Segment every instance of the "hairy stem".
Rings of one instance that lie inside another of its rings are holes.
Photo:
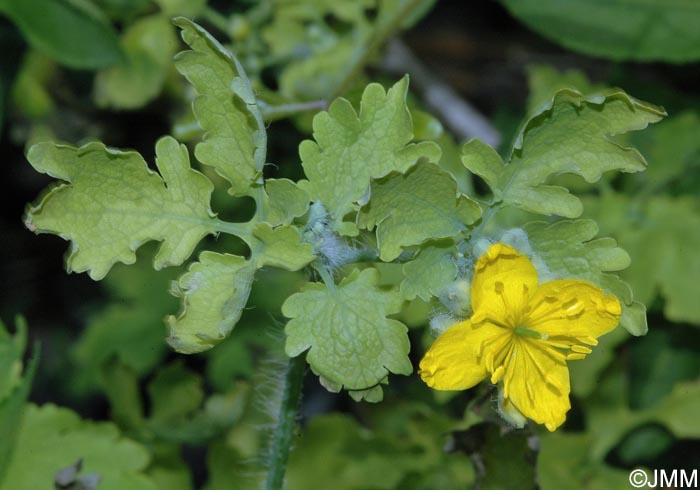
[[[306,364],[305,356],[302,354],[289,360],[284,385],[284,390],[280,407],[277,425],[274,431],[270,456],[268,475],[264,490],[283,490],[284,478],[294,430],[296,426],[296,420],[302,393],[302,387]]]

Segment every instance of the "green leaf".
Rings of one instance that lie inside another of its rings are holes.
[[[626,398],[627,389],[626,378],[617,372],[602,379],[595,397],[589,398],[585,405],[588,429],[591,436],[589,451],[593,460],[602,461],[613,447],[627,434],[636,427],[652,424],[659,424],[665,427],[677,438],[700,438],[700,425],[697,421],[697,414],[700,409],[700,383],[697,379],[676,383],[669,394],[650,407],[642,410],[630,410]]]
[[[170,69],[177,42],[173,27],[168,18],[157,15],[142,18],[130,25],[121,38],[121,45],[126,58],[120,63],[99,72],[95,79],[95,98],[99,106],[121,109],[135,109],[141,107],[160,94]]]
[[[651,407],[670,393],[676,382],[696,379],[700,374],[700,357],[696,354],[700,348],[695,330],[691,326],[677,325],[664,325],[665,329],[657,328],[653,329],[644,337],[631,344],[628,351],[630,372],[629,381],[629,404],[631,408],[637,409]]]
[[[697,253],[700,242],[700,204],[694,196],[667,197],[659,196],[647,199],[645,203],[637,203],[622,194],[609,194],[595,200],[586,201],[588,215],[595,218],[605,232],[617,237],[619,241],[629,252],[633,259],[632,267],[623,273],[623,278],[631,284],[638,300],[650,306],[658,293],[664,298],[664,316],[673,321],[700,324],[700,305],[697,300],[696,287],[696,278],[700,276],[700,257]]]
[[[451,283],[455,280],[458,271],[454,255],[455,247],[453,243],[438,243],[421,249],[415,259],[403,265],[403,273],[405,277],[399,286],[404,298],[410,300],[419,297],[425,301],[429,301],[432,297],[437,296]]]
[[[294,218],[304,215],[308,209],[310,199],[308,193],[291,180],[287,179],[265,179],[265,189],[266,193],[263,203],[263,213],[264,221],[273,226],[284,224],[290,224]]]
[[[379,84],[369,84],[363,92],[359,115],[347,100],[341,98],[334,101],[327,112],[321,112],[314,117],[314,141],[308,140],[302,142],[299,149],[305,173],[309,181],[309,188],[312,199],[320,201],[330,211],[338,227],[345,214],[353,210],[353,203],[361,199],[369,187],[370,179],[384,176],[393,171],[404,172],[423,157],[436,162],[440,156],[440,148],[433,142],[410,143],[413,138],[411,117],[405,102],[409,79],[405,77],[386,92]]]
[[[675,180],[684,178],[689,173],[696,173],[700,164],[700,140],[697,136],[700,132],[700,117],[694,112],[687,111],[671,117],[647,131],[634,140],[638,147],[647,157],[650,164],[648,170],[635,177],[644,184],[646,190],[659,190]]]
[[[528,445],[528,437],[525,433],[515,431],[505,432],[496,424],[484,422],[473,426],[467,430],[455,434],[458,444],[464,446],[465,451],[471,455],[475,465],[477,476],[477,487],[487,490],[505,490],[528,489],[532,490],[536,488],[534,467],[529,460],[534,459],[534,452]]]
[[[209,349],[223,340],[230,332],[239,319],[247,301],[255,272],[255,265],[242,257],[228,254],[222,254],[206,251],[200,254],[199,261],[192,264],[173,286],[173,294],[182,298],[183,306],[182,311],[177,317],[170,315],[166,320],[171,331],[167,341],[176,351],[184,353],[195,353]]]
[[[187,78],[198,94],[193,103],[194,114],[205,133],[204,140],[195,147],[195,156],[200,162],[211,166],[232,185],[228,192],[234,195],[248,195],[251,191],[250,187],[260,180],[266,156],[266,135],[261,114],[256,104],[255,96],[246,75],[237,59],[201,27],[184,18],[177,18],[174,22],[181,30],[182,39],[193,49],[178,54],[175,59],[176,69]]]
[[[26,339],[26,323],[23,318],[18,316],[15,321],[17,332],[11,337],[0,320],[0,432],[3,436],[0,440],[0,490],[10,465],[11,457],[15,448],[16,441],[26,402],[29,395],[39,359],[38,350],[34,355],[22,377],[22,361]]]
[[[466,230],[468,225],[477,220],[481,214],[480,206],[469,198],[458,193],[456,182],[449,173],[432,163],[420,163],[403,174],[393,173],[382,179],[375,180],[370,187],[370,201],[361,211],[358,218],[360,228],[371,229],[376,227],[377,238],[381,259],[387,263],[399,257],[403,247],[421,244],[428,240],[453,237]]]
[[[16,317],[16,332],[13,336],[7,331],[4,323],[0,320],[0,403],[15,390],[22,380],[22,360],[26,346],[27,334],[27,328],[26,321],[21,317]]]
[[[370,488],[378,490],[391,490],[397,488],[406,470],[405,464],[397,464],[396,458],[401,456],[388,440],[361,427],[348,416],[338,414],[313,418],[298,444],[297,448],[291,453],[286,476],[288,490],[309,490],[309,475],[313,474],[314,488],[332,488],[336,490],[353,490],[363,488]]]
[[[564,71],[560,71],[549,65],[531,65],[527,67],[528,84],[530,92],[528,97],[527,110],[528,115],[535,114],[550,103],[555,94],[562,89],[568,89],[578,91],[584,94],[589,95],[596,92],[601,92],[605,87],[601,85],[593,84],[588,78],[585,73],[579,70],[571,69]]]
[[[631,288],[616,275],[606,273],[624,269],[630,265],[630,256],[611,238],[594,238],[598,233],[598,227],[593,220],[579,220],[573,221],[565,220],[550,225],[544,222],[532,222],[525,225],[524,229],[535,253],[544,261],[549,273],[542,276],[540,280],[549,280],[557,278],[576,278],[595,284],[617,296],[622,306],[622,315],[619,322],[633,335],[644,335],[647,331],[647,325],[644,305],[633,299]]]
[[[156,485],[142,473],[150,462],[149,452],[141,445],[122,437],[114,425],[109,423],[95,423],[81,420],[73,411],[48,404],[40,408],[29,405],[19,429],[16,447],[5,478],[0,485],[0,490],[35,490],[41,488],[52,488],[55,472],[82,459],[84,473],[98,473],[101,478],[99,490],[157,490]]]
[[[399,293],[378,289],[378,271],[370,268],[361,272],[355,271],[338,285],[309,283],[302,292],[293,295],[283,304],[282,313],[290,319],[285,328],[287,338],[285,351],[291,358],[307,351],[307,359],[313,371],[332,386],[341,387],[351,390],[365,390],[379,384],[390,372],[408,375],[413,371],[407,355],[410,347],[405,327],[402,323],[385,317],[399,311],[401,303]]]
[[[629,472],[606,465],[600,461],[591,460],[590,450],[592,435],[584,433],[559,432],[540,435],[540,450],[537,460],[537,472],[539,483],[543,489],[565,488],[574,490],[620,489],[629,488]]]
[[[559,174],[568,173],[579,175],[589,182],[596,182],[605,171],[638,172],[645,169],[646,163],[636,150],[622,147],[609,138],[614,135],[643,128],[665,116],[664,110],[639,101],[620,91],[609,91],[604,95],[585,96],[574,90],[562,89],[541,112],[528,119],[517,137],[509,161],[505,164],[496,160],[496,155],[483,148],[483,144],[469,143],[464,148],[464,164],[488,183],[493,190],[495,200],[535,213],[576,218],[583,212],[582,202],[565,188],[546,184],[549,178]]]
[[[301,269],[315,259],[312,244],[302,242],[302,236],[296,227],[285,225],[274,228],[267,223],[259,223],[253,230],[254,237],[262,242],[262,251],[255,255],[257,268],[268,265],[294,271]]]
[[[598,344],[592,350],[591,354],[587,355],[584,362],[568,362],[570,372],[571,386],[571,392],[576,396],[582,398],[589,396],[593,393],[601,378],[604,374],[604,371],[616,357],[615,350],[619,345],[629,338],[629,333],[624,329],[616,328],[598,339]]]
[[[197,17],[205,7],[207,2],[206,0],[155,0],[160,7],[162,12],[166,17],[181,16],[190,18]]]
[[[280,93],[292,100],[309,100],[327,98],[338,87],[348,67],[364,50],[364,43],[371,30],[371,26],[367,12],[376,6],[376,0],[323,0],[310,3],[304,0],[293,0],[270,3],[271,20],[262,30],[262,37],[267,46],[271,60],[284,60],[279,77]]]
[[[38,51],[32,50],[27,52],[23,59],[18,72],[12,84],[11,94],[12,106],[31,119],[39,119],[47,117],[56,108],[51,91],[51,85],[57,71],[57,64]]]
[[[156,424],[169,425],[178,422],[199,408],[204,399],[203,383],[201,377],[183,366],[182,362],[175,362],[162,367],[148,386],[148,392],[151,403],[150,421]]]
[[[89,9],[79,2],[60,0],[0,0],[0,11],[12,19],[32,46],[60,63],[72,68],[81,69],[93,69],[109,66],[122,58],[117,37],[113,29],[94,5]]]
[[[604,2],[593,0],[570,0],[563,4],[556,0],[502,0],[510,12],[540,34],[570,49],[587,54],[616,60],[665,61],[680,63],[700,59],[700,34],[696,28],[700,20],[700,10],[694,2],[650,2],[643,0],[612,0]]]
[[[117,359],[113,359],[108,362],[104,362],[99,368],[100,381],[110,405],[110,414],[112,419],[121,429],[133,434],[142,435],[145,417],[138,377],[134,370]]]
[[[156,145],[156,163],[161,175],[149,170],[146,163],[138,153],[109,149],[99,143],[90,143],[80,148],[44,143],[36,144],[29,150],[28,159],[36,170],[69,183],[53,187],[36,205],[29,208],[25,220],[26,226],[36,233],[53,233],[73,242],[66,266],[69,271],[88,272],[91,278],[101,280],[116,262],[132,264],[136,261],[135,249],[149,240],[163,241],[153,261],[156,269],[180,264],[189,257],[197,243],[207,234],[212,233],[213,214],[208,205],[213,186],[205,176],[191,169],[186,148],[170,137],[163,137]]]
[[[136,264],[129,266],[118,264],[112,269],[103,282],[113,301],[89,317],[87,326],[72,349],[71,357],[76,369],[72,376],[71,386],[80,392],[96,387],[101,366],[114,357],[134,371],[140,377],[151,371],[162,359],[166,353],[167,347],[163,340],[168,333],[163,319],[166,314],[176,309],[178,302],[168,291],[169,284],[182,272],[176,268],[155,272],[146,259],[155,247],[144,246],[146,253],[139,253]]]

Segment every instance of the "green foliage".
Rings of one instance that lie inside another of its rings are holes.
[[[301,188],[295,183],[288,179],[267,179],[265,182],[265,196],[263,214],[267,222],[273,226],[285,224],[290,224],[292,220],[305,214],[309,206],[309,194]]]
[[[46,405],[40,408],[29,404],[19,430],[15,449],[5,478],[0,485],[1,490],[33,490],[39,488],[51,488],[55,472],[82,459],[84,472],[100,474],[100,490],[121,490],[125,488],[137,490],[157,490],[156,485],[143,473],[150,460],[149,453],[143,446],[121,436],[116,427],[109,423],[95,423],[83,421],[72,411],[52,405]]]
[[[636,150],[622,147],[610,139],[611,135],[642,129],[665,116],[664,110],[636,100],[621,91],[610,91],[605,95],[587,97],[578,92],[564,89],[556,93],[550,104],[526,121],[516,138],[511,156],[507,163],[502,162],[495,153],[480,142],[470,141],[463,149],[463,162],[470,170],[484,179],[493,191],[495,200],[535,213],[573,218],[580,216],[583,210],[580,200],[563,187],[548,185],[546,180],[557,174],[570,173],[579,175],[589,182],[597,182],[605,171],[640,172],[646,167],[643,157]]]
[[[117,64],[99,72],[95,79],[95,97],[98,105],[113,107],[119,109],[134,109],[142,106],[160,94],[168,72],[172,69],[171,60],[174,54],[177,41],[172,24],[166,16],[154,15],[142,18],[130,25],[121,37],[120,43],[124,54],[124,60]]]
[[[148,262],[148,253],[139,255],[137,263],[129,267],[119,264],[112,269],[105,279],[105,284],[113,302],[90,317],[86,328],[74,346],[71,356],[76,368],[73,377],[73,387],[78,391],[90,390],[97,386],[101,366],[114,358],[140,376],[147,374],[163,359],[167,348],[162,339],[168,332],[163,322],[164,313],[177,309],[177,300],[168,293],[168,287],[180,271],[176,268],[155,272]]]
[[[378,275],[375,269],[367,269],[361,272],[355,271],[337,285],[310,283],[301,292],[291,296],[283,306],[283,314],[290,319],[285,329],[287,336],[286,351],[290,358],[308,350],[307,359],[314,372],[320,376],[325,387],[336,392],[344,387],[351,390],[363,390],[377,386],[390,372],[407,375],[413,371],[408,357],[409,345],[405,326],[399,322],[385,317],[400,310],[401,302],[398,293],[377,288]]]
[[[597,284],[623,302],[622,324],[635,336],[647,332],[645,302],[653,311],[658,290],[668,319],[700,323],[693,295],[698,204],[683,174],[697,165],[697,116],[690,112],[640,137],[625,135],[659,120],[666,113],[623,92],[590,83],[581,72],[560,73],[542,66],[529,71],[533,87],[527,117],[507,159],[476,139],[459,147],[433,117],[407,104],[408,77],[387,89],[375,82],[354,91],[385,38],[411,25],[431,1],[267,1],[228,17],[199,1],[159,0],[159,14],[139,0],[104,0],[99,4],[122,26],[124,59],[97,73],[96,101],[114,108],[138,108],[168,90],[157,104],[192,104],[194,116],[182,116],[182,107],[165,107],[179,119],[174,132],[191,144],[204,173],[192,169],[187,148],[168,136],[156,143],[156,173],[139,154],[92,143],[78,148],[41,142],[27,154],[34,168],[58,180],[26,214],[27,227],[72,241],[66,268],[105,280],[112,303],[101,309],[88,305],[89,324],[72,353],[76,375],[66,375],[81,394],[100,386],[108,399],[114,425],[89,422],[54,406],[24,408],[35,363],[21,376],[24,329],[12,338],[0,332],[0,429],[11,436],[0,441],[0,490],[41,487],[58,472],[85,458],[85,471],[100,473],[104,487],[187,490],[194,484],[180,454],[184,445],[207,451],[208,489],[260,487],[266,464],[279,482],[287,453],[268,445],[295,439],[296,401],[279,396],[285,376],[301,389],[306,362],[328,391],[371,403],[346,407],[351,414],[314,416],[314,409],[334,411],[338,397],[316,392],[306,408],[309,415],[288,464],[287,487],[418,490],[497,489],[567,487],[573,478],[592,488],[620,486],[625,473],[611,467],[610,455],[632,466],[667,451],[674,438],[698,437],[695,345],[682,344],[692,327],[677,328],[652,315],[662,331],[635,345],[624,328],[607,334],[586,361],[571,363],[573,409],[567,433],[554,435],[517,431],[494,422],[493,395],[484,385],[463,395],[431,393],[413,378],[390,383],[390,373],[409,375],[429,339],[427,323],[434,332],[469,315],[472,272],[485,244],[503,240],[532,257],[542,280],[577,278]],[[62,72],[36,55],[27,58],[14,95],[23,116],[49,119],[63,109],[49,86]],[[166,18],[177,14],[197,15],[233,39],[238,59],[200,26],[180,17],[175,22],[190,49],[176,56],[176,68],[192,86],[188,91],[170,79],[174,33]],[[137,248],[156,241],[155,268],[184,265],[158,274],[136,261]],[[165,337],[177,353],[206,353],[185,364],[179,360],[164,365]],[[611,171],[638,173],[647,164],[631,143],[653,159],[649,176],[613,176]],[[318,108],[311,135],[299,112]],[[293,116],[301,136],[284,125],[266,123]],[[481,177],[494,195],[484,197],[474,175]],[[533,214],[555,216],[550,222],[531,221]],[[69,448],[63,455],[45,449],[58,444]],[[535,464],[533,448],[541,436],[542,450]],[[2,482],[2,461],[8,461],[9,480]],[[409,360],[410,338],[421,339]],[[329,98],[312,105],[299,103],[315,97]],[[184,266],[196,249],[199,257]]]
[[[700,259],[695,252],[700,244],[700,218],[697,198],[690,196],[671,197],[667,196],[652,197],[644,203],[637,202],[623,194],[609,194],[587,204],[588,215],[596,218],[604,231],[614,235],[635,260],[629,270],[624,272],[623,278],[630,283],[638,300],[650,305],[658,292],[665,299],[664,312],[669,319],[700,324],[700,309],[695,292],[695,279],[700,272]]]
[[[359,216],[359,227],[371,230],[376,227],[380,257],[383,261],[390,262],[399,256],[403,247],[420,244],[428,240],[453,237],[464,231],[480,217],[481,212],[477,203],[465,196],[458,195],[456,182],[448,172],[442,170],[435,164],[426,163],[416,165],[404,174],[391,174],[382,180],[376,181],[370,187],[371,202],[363,208]]]
[[[629,286],[614,275],[605,272],[619,271],[628,267],[630,263],[630,256],[618,246],[613,238],[602,238],[594,239],[599,229],[593,220],[579,220],[575,221],[561,221],[548,226],[545,222],[532,222],[525,225],[524,229],[534,249],[543,260],[554,278],[578,278],[598,285],[614,294],[621,300],[623,311],[620,323],[634,335],[644,335],[647,331],[645,308],[643,304],[634,300]]]
[[[400,289],[405,298],[410,300],[419,297],[425,301],[434,296],[438,296],[449,284],[453,282],[458,272],[453,253],[453,243],[446,242],[421,249],[416,258],[403,266],[403,273],[405,277],[401,283]]]
[[[199,162],[211,166],[231,184],[230,193],[236,195],[245,195],[251,193],[251,185],[257,184],[265,162],[266,134],[251,86],[239,62],[208,33],[197,25],[183,18],[178,18],[175,22],[181,30],[182,39],[193,49],[180,53],[176,58],[176,67],[190,82],[198,94],[193,103],[194,114],[205,133],[204,140],[196,146],[195,155]]]
[[[201,254],[198,262],[193,263],[186,274],[182,275],[174,287],[174,293],[183,298],[183,310],[178,317],[169,316],[167,320],[170,328],[168,343],[179,352],[188,353],[199,352],[208,349],[226,337],[240,317],[242,310],[248,299],[255,269],[254,265],[242,257],[228,254],[220,254],[206,251]]]
[[[166,136],[156,144],[156,160],[160,175],[149,170],[146,163],[138,153],[109,149],[98,143],[90,143],[80,148],[44,143],[32,147],[27,158],[37,171],[48,174],[69,183],[52,188],[38,204],[29,208],[25,220],[26,226],[38,233],[52,232],[72,241],[72,249],[67,261],[67,270],[79,272],[88,271],[92,279],[102,279],[116,262],[134,263],[136,249],[146,241],[155,240],[163,242],[154,259],[154,268],[159,269],[169,265],[178,265],[188,258],[199,241],[206,235],[213,232],[213,214],[209,207],[209,198],[213,187],[206,177],[190,168],[187,150],[172,138]]]
[[[24,319],[17,317],[16,322],[17,333],[11,337],[4,324],[0,320],[0,433],[4,434],[0,442],[0,488],[2,488],[5,477],[10,467],[10,463],[18,435],[19,427],[24,411],[24,406],[28,397],[38,362],[38,356],[35,356],[23,374],[22,371],[22,359],[26,342],[27,328]]]
[[[693,2],[661,3],[639,0],[614,0],[606,2],[591,0],[570,0],[564,5],[556,0],[502,0],[508,9],[531,28],[546,37],[570,49],[615,60],[664,61],[679,63],[697,60],[700,56],[700,38],[696,27],[700,17],[697,7]]]
[[[410,143],[413,138],[411,117],[405,104],[409,78],[404,78],[387,91],[377,84],[371,84],[364,90],[359,114],[346,99],[335,99],[327,112],[319,113],[314,119],[314,141],[307,140],[301,143],[299,150],[305,173],[309,181],[309,191],[312,199],[319,200],[330,212],[338,229],[353,233],[354,226],[342,223],[344,216],[353,210],[353,204],[361,199],[367,190],[371,178],[383,177],[393,171],[404,172],[423,157],[433,162],[440,158],[440,148],[433,142]]]
[[[59,62],[69,67],[79,69],[91,69],[104,67],[119,61],[122,56],[116,34],[97,7],[87,2],[70,2],[58,0],[33,0],[29,2],[22,0],[1,0],[0,5],[0,13],[7,15],[20,29],[32,46]]]

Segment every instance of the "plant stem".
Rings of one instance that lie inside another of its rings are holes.
[[[284,118],[303,112],[322,110],[326,109],[328,106],[328,102],[324,100],[317,100],[306,102],[282,104],[280,105],[269,105],[259,100],[257,103],[260,108],[264,120],[268,122]]]
[[[284,478],[294,430],[296,426],[296,420],[302,392],[302,387],[306,364],[305,356],[302,354],[289,360],[285,379],[283,396],[281,402],[277,426],[274,431],[270,457],[270,465],[264,490],[283,490]]]

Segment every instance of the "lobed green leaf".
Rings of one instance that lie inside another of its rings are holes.
[[[37,144],[30,149],[27,158],[36,170],[68,183],[53,187],[36,205],[29,207],[25,219],[26,226],[36,233],[52,233],[72,242],[66,266],[69,271],[88,272],[91,278],[98,280],[103,278],[116,262],[131,264],[136,260],[135,250],[148,240],[162,241],[154,260],[155,269],[180,264],[186,260],[203,237],[215,231],[212,227],[214,220],[209,204],[213,185],[205,176],[190,168],[187,149],[170,137],[163,137],[156,145],[156,162],[160,175],[150,170],[141,156],[135,152],[125,152],[107,148],[100,143],[90,143],[80,148],[44,143]]]
[[[582,202],[564,187],[548,185],[547,181],[553,176],[564,173],[578,174],[588,182],[596,182],[606,171],[637,172],[645,169],[647,163],[636,150],[622,147],[611,139],[613,135],[641,129],[665,116],[663,109],[636,100],[619,90],[609,90],[603,95],[585,96],[574,90],[562,88],[541,111],[527,120],[515,141],[512,153],[507,163],[500,161],[495,153],[485,148],[483,143],[470,141],[463,148],[463,163],[473,172],[482,177],[493,190],[495,200],[534,213],[577,218],[583,211]]]
[[[429,240],[453,237],[466,230],[468,225],[474,223],[481,215],[480,207],[476,202],[458,193],[456,182],[452,176],[435,164],[426,162],[418,164],[403,174],[393,173],[384,178],[373,181],[370,188],[370,202],[363,207],[358,216],[359,227],[371,230],[376,227],[377,238],[381,259],[387,263],[399,257],[403,247],[421,244]]]
[[[238,321],[247,302],[256,268],[255,264],[239,256],[205,251],[200,254],[198,262],[193,263],[185,274],[181,276],[177,282],[173,283],[173,294],[182,298],[183,304],[182,312],[176,317],[171,315],[166,320],[171,331],[167,341],[176,351],[184,353],[195,353],[210,349],[226,337]]]
[[[455,246],[451,243],[435,243],[420,250],[415,259],[403,265],[404,278],[400,285],[400,290],[405,299],[412,300],[418,297],[425,301],[429,301],[432,297],[437,296],[451,283],[455,280],[458,271],[454,256]]]
[[[285,225],[274,228],[267,223],[258,223],[253,230],[253,236],[262,243],[261,251],[255,255],[256,264],[258,268],[268,265],[294,271],[301,269],[315,259],[313,246],[302,241],[302,236],[296,227]]]
[[[231,184],[229,192],[234,195],[246,195],[251,193],[251,186],[259,184],[266,156],[266,133],[252,88],[242,67],[236,58],[205,30],[196,24],[184,18],[177,18],[174,22],[181,30],[182,39],[193,49],[178,54],[175,59],[176,68],[187,78],[198,94],[193,103],[194,114],[205,133],[203,141],[195,147],[195,156],[202,163],[211,166]]]
[[[290,319],[285,328],[287,338],[285,350],[291,358],[307,351],[307,360],[313,370],[331,390],[336,391],[343,387],[349,390],[365,390],[377,386],[390,372],[407,375],[413,371],[407,355],[410,347],[405,326],[396,320],[388,319],[387,315],[398,312],[401,304],[400,297],[397,292],[384,290],[377,287],[379,277],[376,269],[367,269],[361,272],[355,271],[338,285],[325,285],[311,282],[299,293],[294,294],[286,300],[282,308],[283,314]]]
[[[616,275],[607,273],[623,270],[630,265],[630,256],[611,238],[594,238],[598,233],[598,227],[593,220],[581,220],[571,221],[565,220],[550,225],[544,222],[533,222],[526,224],[524,228],[533,250],[544,261],[549,273],[541,275],[541,280],[549,280],[557,278],[576,278],[595,284],[617,296],[622,305],[622,315],[619,322],[633,335],[644,335],[647,331],[647,325],[644,305],[633,299],[631,288]]]
[[[332,215],[338,229],[344,216],[353,210],[353,204],[362,198],[369,188],[370,179],[382,177],[393,171],[404,172],[422,158],[436,162],[440,156],[440,148],[433,142],[410,143],[413,138],[411,117],[405,102],[409,78],[405,77],[386,92],[379,84],[369,84],[363,93],[359,114],[346,99],[339,98],[334,101],[327,112],[321,112],[315,116],[313,124],[315,141],[307,140],[302,142],[299,148],[303,167],[309,182],[309,189],[312,199],[321,201]]]
[[[0,490],[35,490],[41,488],[52,488],[56,471],[69,466],[82,459],[84,472],[100,474],[99,490],[157,490],[156,485],[143,473],[150,461],[149,452],[141,445],[122,436],[112,423],[95,423],[82,420],[70,410],[50,405],[39,407],[29,405],[20,426],[15,449],[5,478],[0,485]]]

